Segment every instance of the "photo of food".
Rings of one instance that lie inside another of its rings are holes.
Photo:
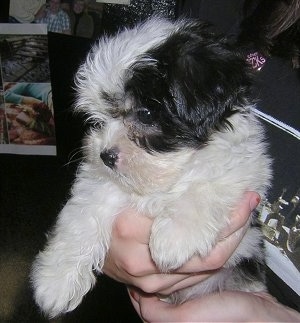
[[[4,86],[4,93],[5,109],[9,139],[9,143],[28,145],[55,145],[55,130],[53,112],[53,108],[51,90],[51,83],[6,83]]]

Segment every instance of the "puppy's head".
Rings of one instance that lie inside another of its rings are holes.
[[[217,131],[230,131],[230,115],[242,111],[247,102],[251,81],[248,67],[244,61],[223,38],[213,35],[203,23],[182,20],[174,23],[159,19],[153,18],[131,30],[126,30],[111,38],[102,39],[92,50],[86,61],[79,69],[76,80],[78,91],[77,109],[85,112],[90,122],[101,126],[92,128],[86,143],[88,159],[101,174],[106,173],[139,192],[169,189],[183,171],[194,153],[209,143],[211,134]]]

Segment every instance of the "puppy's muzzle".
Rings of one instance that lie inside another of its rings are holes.
[[[115,148],[111,148],[113,149],[107,149],[103,150],[100,154],[100,156],[102,160],[105,165],[111,168],[114,168],[116,163],[118,159],[118,150]]]

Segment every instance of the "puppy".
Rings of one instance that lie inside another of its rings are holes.
[[[79,168],[70,198],[62,210],[44,251],[40,252],[34,263],[31,276],[36,301],[42,310],[51,317],[73,310],[96,282],[95,274],[101,272],[110,243],[112,226],[119,213],[129,207],[149,215],[153,220],[149,247],[154,261],[162,272],[170,272],[178,268],[195,255],[202,257],[207,256],[219,239],[219,233],[229,222],[232,211],[247,190],[253,190],[264,196],[271,177],[270,159],[267,155],[263,129],[252,111],[253,106],[250,99],[252,78],[249,68],[242,57],[222,38],[211,33],[205,24],[193,21],[181,20],[174,22],[155,17],[130,30],[126,29],[111,38],[104,38],[95,45],[78,71],[76,78],[78,96],[75,109],[84,113],[88,122],[92,125],[84,143],[85,157]],[[221,290],[265,291],[263,272],[264,256],[260,229],[251,224],[240,245],[224,267],[210,278],[195,286],[170,295],[169,301],[179,303],[197,296]]]

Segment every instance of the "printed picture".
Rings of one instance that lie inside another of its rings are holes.
[[[0,127],[1,137],[0,153],[56,155],[56,146],[54,114],[48,52],[47,30],[45,25],[33,24],[2,24],[0,38],[0,73],[1,77],[0,86]]]

